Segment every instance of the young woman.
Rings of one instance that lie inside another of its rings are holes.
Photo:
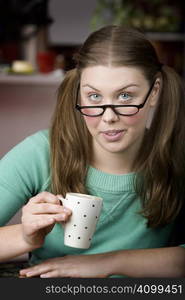
[[[31,252],[31,266],[27,269],[21,270],[20,275],[30,277],[34,276],[47,277],[103,277],[116,276],[145,277],[185,277],[185,245],[183,212],[185,192],[185,129],[184,125],[185,111],[185,101],[182,83],[176,72],[167,66],[161,64],[152,45],[143,34],[133,29],[115,26],[109,26],[92,33],[76,55],[76,68],[68,72],[59,89],[57,103],[50,130],[39,132],[26,139],[9,152],[0,162],[0,200],[1,204],[0,221],[3,226],[22,205],[22,224],[0,227],[1,248],[0,253],[1,262],[26,252]],[[103,208],[90,249],[79,249],[63,246],[63,228],[60,223],[68,221],[72,212],[61,205],[57,195],[65,196],[66,192],[77,192],[101,196],[103,200]]]

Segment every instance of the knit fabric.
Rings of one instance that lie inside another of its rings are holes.
[[[134,173],[119,175],[108,174],[89,166],[86,181],[86,187],[89,194],[101,197],[103,198],[103,208],[92,241],[90,249],[80,249],[69,247],[64,245],[63,240],[64,231],[62,226],[57,223],[52,230],[46,237],[43,246],[32,253],[31,260],[33,264],[52,257],[58,257],[70,254],[93,254],[125,249],[134,249],[157,248],[167,246],[173,226],[173,223],[161,228],[153,229],[147,227],[145,218],[139,214],[141,207],[141,202],[134,190],[133,182],[136,174]],[[14,148],[1,159],[0,164],[0,203],[1,207],[0,214],[0,226],[5,225],[16,212],[32,197],[43,191],[50,191],[49,145],[48,130],[40,131],[28,137]]]

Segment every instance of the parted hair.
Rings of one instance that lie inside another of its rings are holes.
[[[153,83],[155,78],[160,75],[162,79],[162,87],[158,102],[150,128],[146,130],[141,146],[137,154],[134,165],[134,170],[137,175],[134,184],[136,192],[140,197],[142,204],[142,211],[140,212],[147,220],[148,226],[153,227],[163,226],[174,221],[183,207],[185,194],[185,128],[184,124],[185,120],[185,103],[184,90],[181,78],[173,69],[161,63],[152,44],[145,35],[136,29],[113,25],[104,27],[90,34],[75,56],[76,66],[73,70],[68,71],[58,90],[57,104],[53,115],[50,133],[51,177],[51,189],[54,194],[61,194],[65,196],[66,192],[75,192],[86,193],[85,183],[88,167],[91,162],[92,154],[92,140],[85,123],[83,117],[75,108],[76,99],[79,97],[79,90],[80,78],[82,70],[87,67],[100,65],[117,67],[124,66],[135,67],[139,68],[144,75],[149,84]]]

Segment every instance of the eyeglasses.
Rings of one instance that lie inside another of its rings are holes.
[[[142,104],[136,105],[112,105],[112,104],[97,106],[80,106],[77,102],[75,108],[83,115],[93,117],[102,116],[107,108],[111,108],[114,112],[115,114],[125,116],[132,116],[138,113],[140,109],[142,109],[144,106],[152,90],[155,83],[155,81],[154,81],[149,90]]]

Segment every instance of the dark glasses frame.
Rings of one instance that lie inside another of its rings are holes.
[[[140,109],[142,109],[144,106],[154,86],[156,80],[155,79],[148,91],[142,104],[136,105],[114,105],[110,104],[97,106],[81,106],[77,103],[76,102],[75,108],[83,115],[91,117],[95,117],[103,115],[104,113],[107,108],[111,108],[114,112],[115,114],[125,116],[132,116],[138,113]],[[137,111],[131,114],[122,114],[115,109],[120,107],[132,107],[137,108]],[[95,108],[99,108],[103,111],[95,115],[91,115],[83,113],[82,109],[86,109],[84,108],[90,108],[88,109]]]

